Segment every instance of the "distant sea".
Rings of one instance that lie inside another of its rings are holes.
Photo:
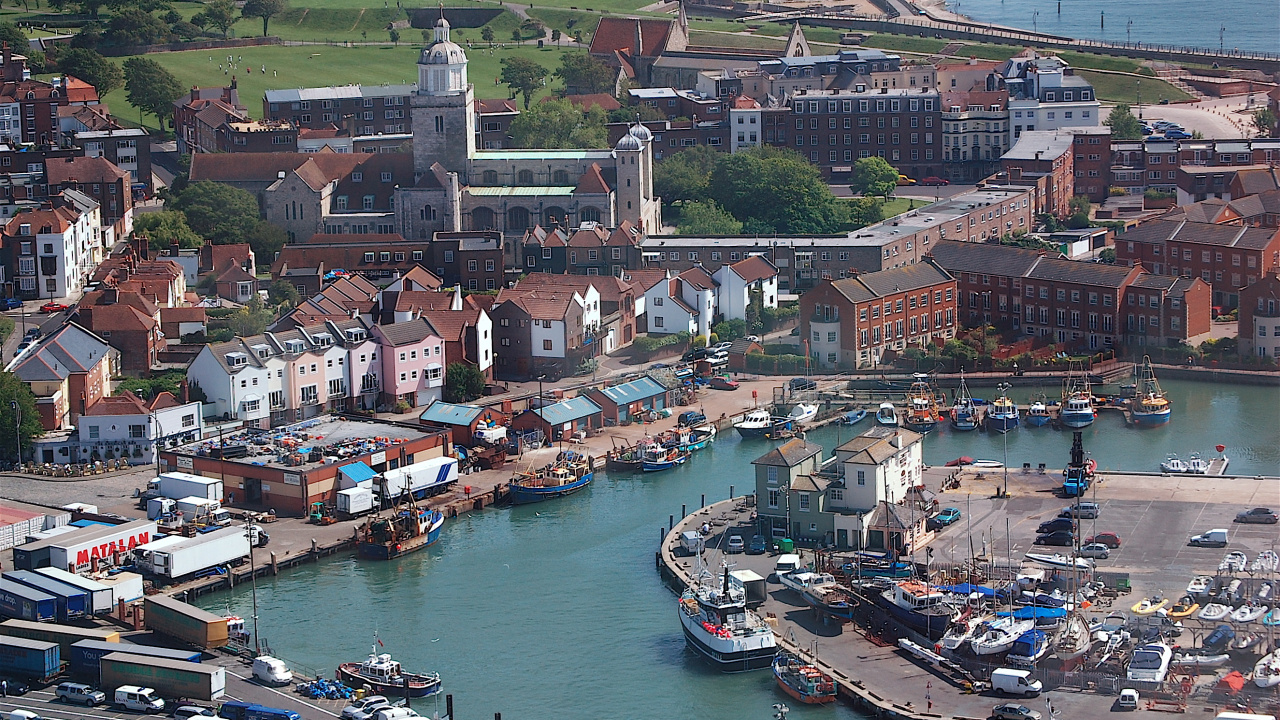
[[[1226,3],[1197,0],[1129,0],[1119,3],[1109,0],[1062,0],[1060,15],[1057,0],[946,0],[948,10],[966,15],[973,20],[1084,39],[1178,45],[1215,49],[1219,48],[1219,30],[1224,27],[1221,46],[1228,50],[1234,49],[1280,53],[1280,0],[1232,0]],[[1100,23],[1105,10],[1105,29]]]

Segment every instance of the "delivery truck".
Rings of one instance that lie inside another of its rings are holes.
[[[51,595],[11,580],[0,578],[0,613],[8,617],[40,622],[55,620],[57,615],[57,603],[55,598]]]
[[[94,682],[99,678],[99,662],[102,657],[116,652],[155,658],[198,663],[203,660],[203,652],[198,650],[182,650],[144,645],[114,642],[105,642],[94,640],[82,640],[71,645],[69,652],[64,654],[72,674],[79,679]]]
[[[148,500],[155,497],[165,497],[175,499],[191,497],[199,497],[204,499],[221,501],[223,497],[223,484],[220,478],[204,477],[188,473],[175,471],[163,473],[148,483],[146,490],[139,494],[140,507],[145,507]]]
[[[226,525],[232,521],[230,512],[223,508],[220,501],[193,496],[179,499],[175,503],[177,511],[182,512],[182,520],[186,523],[205,525]]]
[[[91,579],[68,572],[62,569],[49,567],[37,570],[36,572],[64,583],[80,588],[88,594],[89,598],[88,613],[95,615],[109,613],[114,609],[113,593],[111,587]]]
[[[227,618],[219,616],[164,595],[145,596],[144,603],[144,621],[148,629],[202,648],[215,648],[225,646],[228,642]]]
[[[143,571],[174,580],[190,578],[210,569],[238,563],[250,553],[250,540],[245,529],[239,526],[222,528],[198,534],[194,537],[166,538],[136,548],[134,553],[137,566]]]
[[[0,624],[0,635],[57,643],[61,649],[62,657],[66,658],[73,644],[83,640],[92,640],[114,644],[119,644],[121,634],[116,630],[109,628],[87,628],[51,623],[41,623],[12,619]]]
[[[59,674],[61,670],[60,648],[57,643],[13,637],[0,637],[0,674],[19,677],[40,682],[46,682]]]
[[[89,596],[84,590],[32,571],[24,570],[15,570],[2,573],[4,578],[46,593],[54,597],[56,604],[56,620],[60,623],[82,618],[88,614]]]
[[[182,698],[205,701],[216,700],[225,693],[225,668],[219,665],[194,663],[178,660],[133,655],[126,652],[118,652],[99,657],[99,687],[110,688],[133,685],[154,689],[163,698]]]
[[[381,496],[385,501],[394,501],[407,491],[416,498],[421,499],[445,492],[450,486],[458,481],[458,459],[446,456],[433,458],[420,462],[398,468],[385,471],[382,475]]]
[[[350,518],[358,517],[373,510],[373,491],[364,487],[355,487],[338,491],[336,504],[338,513]]]

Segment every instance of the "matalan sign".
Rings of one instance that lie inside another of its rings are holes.
[[[90,564],[92,560],[110,558],[117,552],[125,552],[133,550],[137,546],[150,542],[150,531],[143,531],[124,539],[114,540],[77,551],[75,562],[77,566]]]

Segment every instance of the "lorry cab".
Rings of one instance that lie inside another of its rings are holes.
[[[798,554],[781,554],[775,564],[775,574],[779,576],[797,570],[801,565],[801,560]]]
[[[265,685],[287,685],[291,683],[293,678],[291,671],[282,660],[266,655],[254,658],[252,669],[253,677]]]
[[[127,710],[146,713],[163,711],[165,702],[157,696],[154,689],[136,686],[119,686],[114,693],[114,704]]]

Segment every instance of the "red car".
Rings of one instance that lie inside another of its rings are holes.
[[[1121,539],[1116,533],[1110,532],[1104,532],[1092,537],[1086,538],[1083,544],[1088,544],[1095,543],[1102,544],[1112,549],[1121,547]]]
[[[44,313],[51,313],[60,312],[68,309],[70,307],[62,303],[48,302],[40,307],[40,311]]]
[[[929,176],[921,180],[920,184],[926,186],[944,186],[949,185],[949,180],[935,176]]]
[[[714,389],[725,390],[735,390],[739,388],[739,383],[721,376],[713,376],[709,382],[709,386]]]

